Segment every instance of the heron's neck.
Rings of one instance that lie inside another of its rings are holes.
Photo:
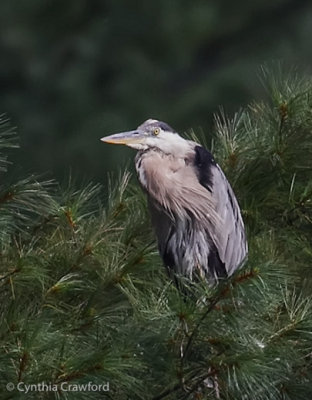
[[[165,152],[157,147],[153,147],[146,150],[139,151],[136,156],[135,161],[135,165],[139,180],[142,186],[149,191],[158,191],[157,187],[162,183],[168,183],[170,186],[170,176],[171,174],[183,169],[184,166],[189,163],[192,157],[190,142],[184,141],[183,146],[174,154]]]

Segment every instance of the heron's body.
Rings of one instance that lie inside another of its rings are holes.
[[[166,124],[155,120],[148,120],[132,133],[133,142],[127,144],[139,150],[135,162],[139,180],[147,195],[153,223],[157,237],[159,250],[167,268],[191,278],[198,276],[205,278],[210,281],[229,276],[240,266],[247,253],[247,246],[244,227],[238,203],[230,185],[224,175],[221,169],[208,151],[195,142],[183,139]],[[113,135],[103,140],[110,142],[115,138],[120,140],[121,136]],[[144,134],[140,142],[137,135]]]

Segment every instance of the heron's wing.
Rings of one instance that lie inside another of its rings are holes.
[[[174,223],[172,219],[161,207],[159,203],[155,202],[154,198],[148,195],[148,203],[152,221],[158,241],[158,245],[159,251],[163,259],[166,266],[171,268],[175,265],[173,256],[167,248],[168,241],[173,233],[174,229]]]
[[[231,187],[219,165],[215,162],[210,152],[200,146],[195,146],[195,152],[194,165],[197,170],[197,174],[200,184],[206,188],[211,194],[216,213],[220,217],[214,226],[214,234],[212,238],[217,249],[219,258],[224,264],[228,275],[231,275],[240,265],[244,259],[247,253],[247,245],[244,226],[239,207],[236,197]]]

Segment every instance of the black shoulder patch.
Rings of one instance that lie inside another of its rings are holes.
[[[212,188],[212,180],[211,167],[216,165],[216,163],[212,155],[209,151],[204,148],[200,146],[195,146],[194,151],[195,149],[195,155],[194,164],[197,169],[198,177],[200,184],[207,188],[210,192]]]

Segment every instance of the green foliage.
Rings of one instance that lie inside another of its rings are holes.
[[[90,183],[78,191],[70,181],[65,190],[52,182],[43,182],[31,177],[9,184],[1,183],[0,210],[1,236],[0,268],[0,345],[0,385],[2,399],[23,399],[26,394],[16,389],[7,392],[5,385],[9,382],[31,384],[44,382],[55,386],[59,391],[30,391],[26,396],[30,399],[137,399],[166,400],[201,399],[306,400],[312,396],[312,309],[310,268],[312,253],[311,241],[312,225],[311,189],[312,123],[311,105],[312,85],[309,80],[288,77],[269,84],[269,103],[252,104],[229,120],[222,114],[216,118],[213,147],[216,157],[232,183],[240,201],[248,232],[250,253],[247,264],[230,279],[212,287],[203,282],[180,281],[188,295],[184,295],[167,277],[156,248],[146,209],[144,196],[125,172],[110,186],[105,200],[101,186]],[[88,384],[109,384],[109,391],[61,391],[61,384]],[[5,134],[5,128],[0,139],[3,148],[11,143]]]

